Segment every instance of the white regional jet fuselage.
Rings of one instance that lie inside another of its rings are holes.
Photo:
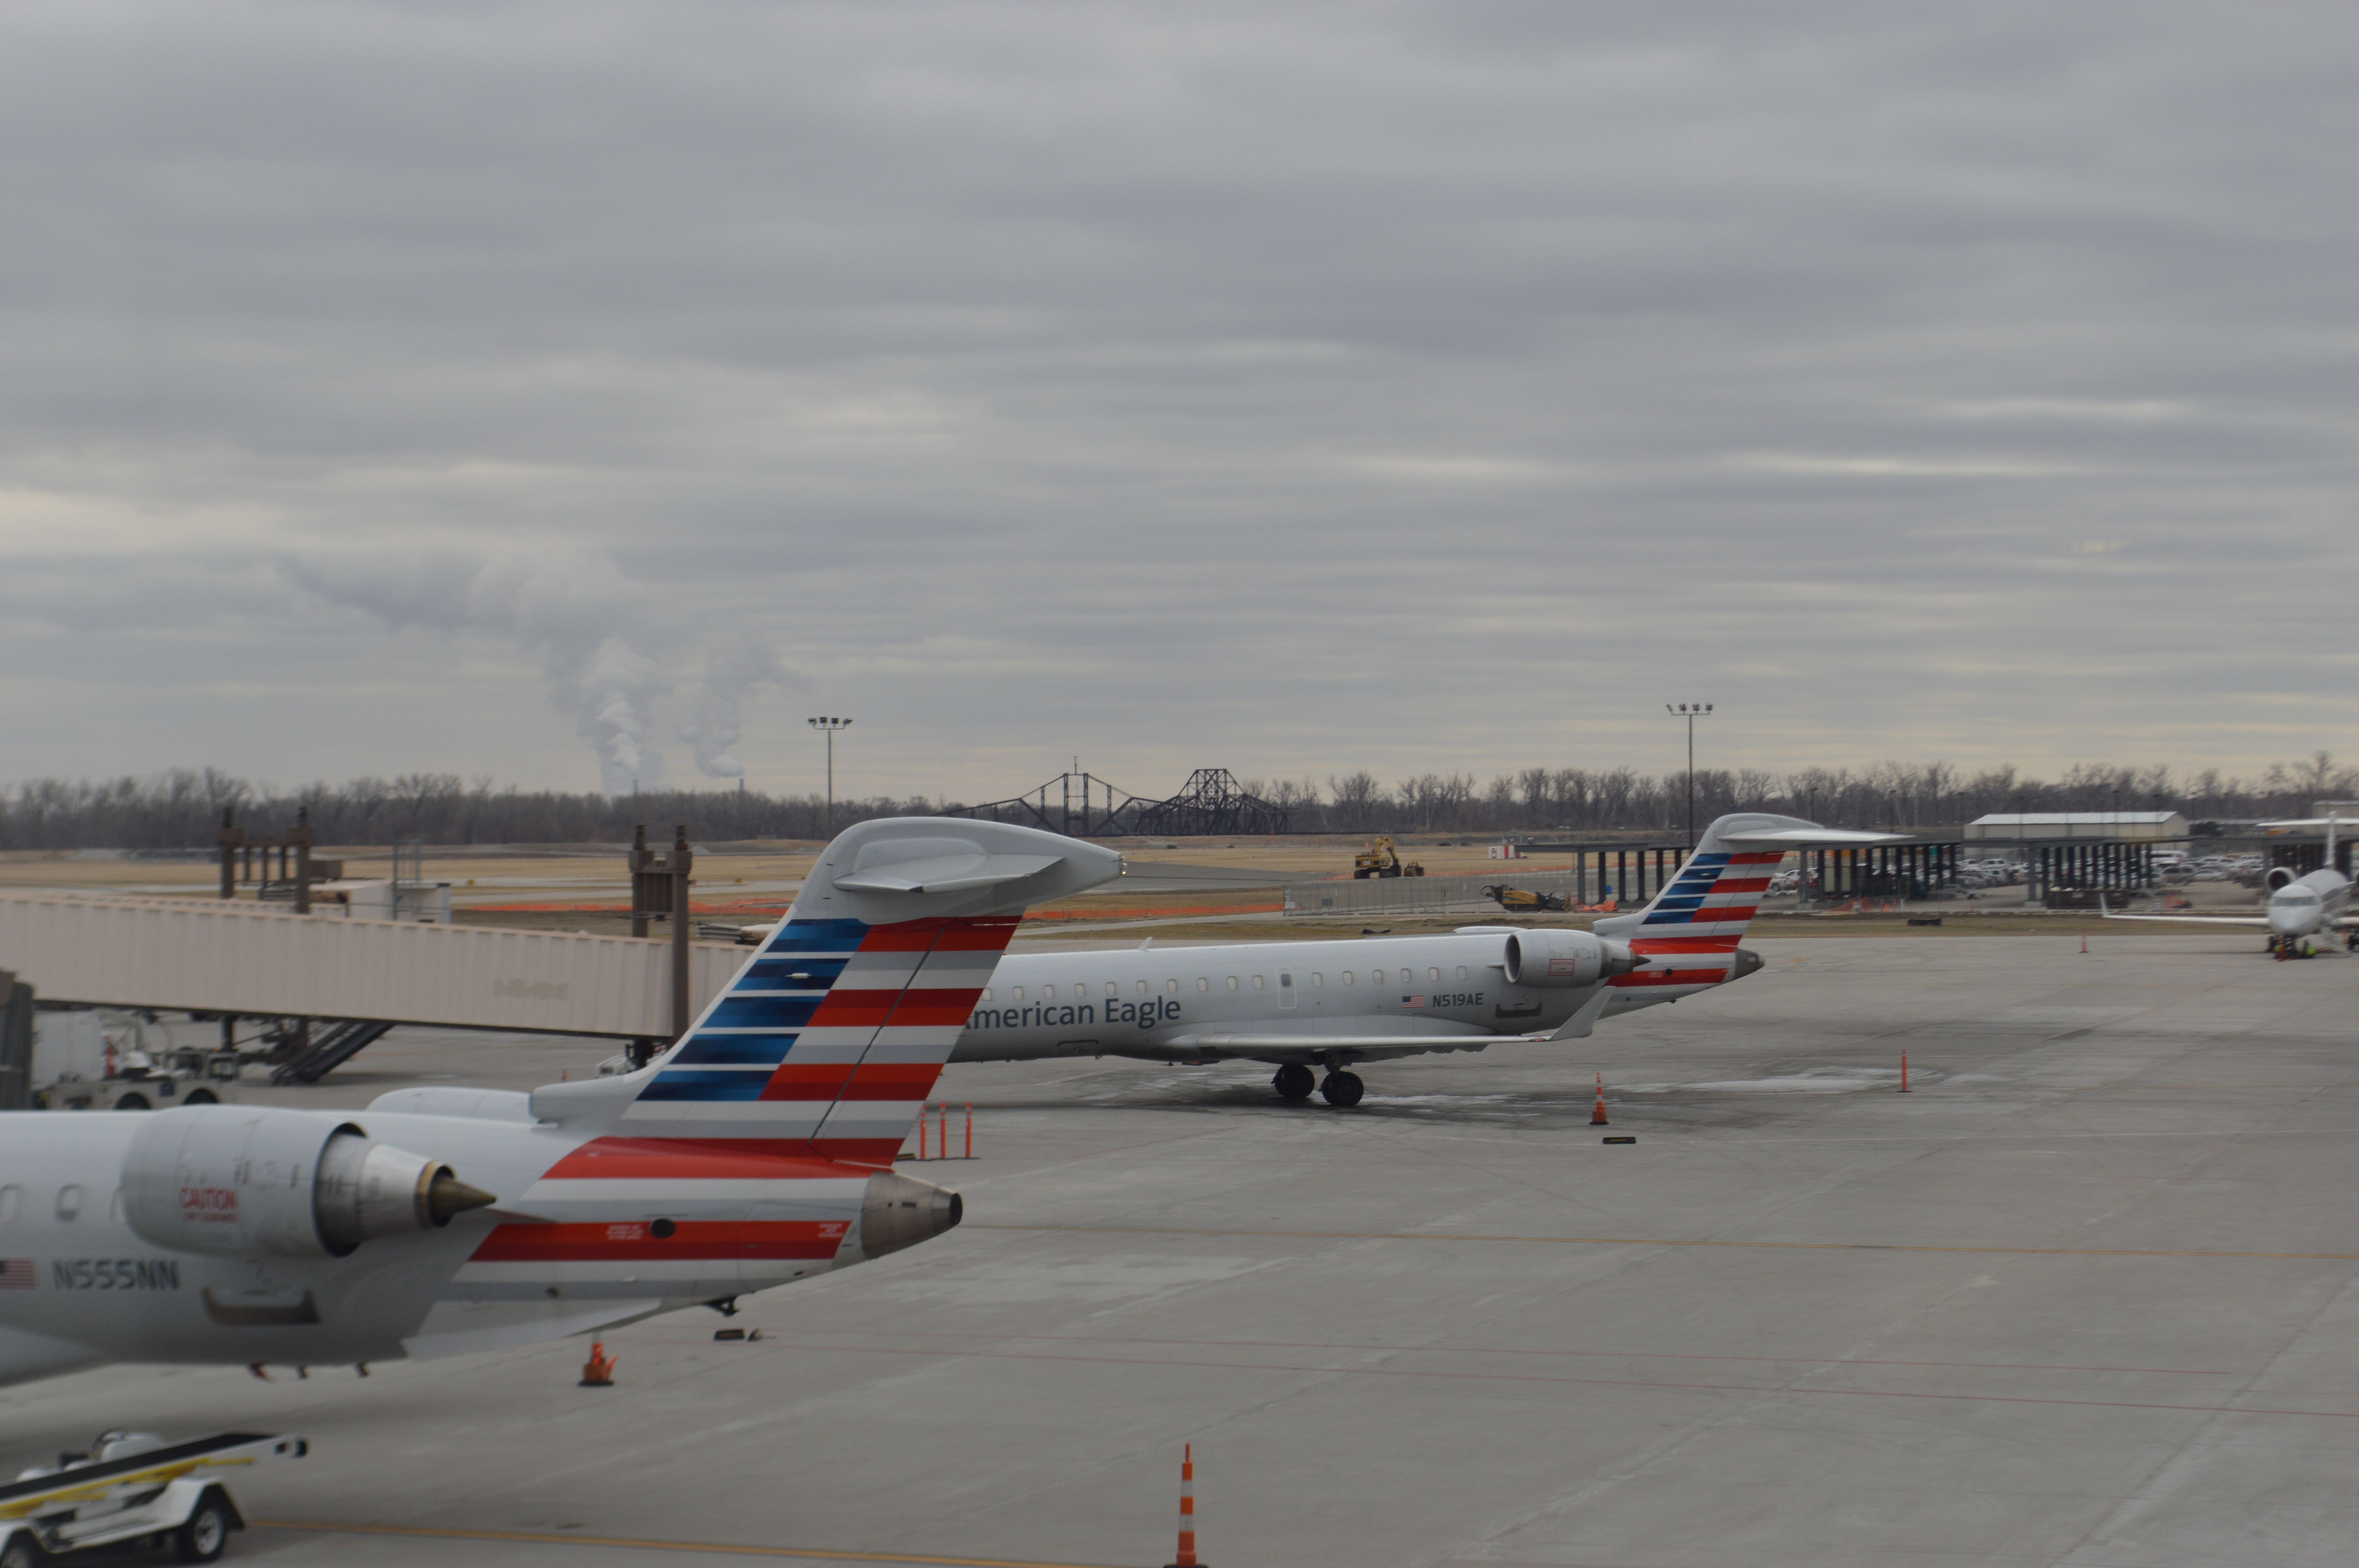
[[[355,1112],[220,1104],[124,1116],[0,1112],[0,1383],[107,1361],[321,1365],[462,1353],[581,1333],[679,1306],[731,1299],[908,1246],[959,1222],[958,1195],[893,1172],[893,1160],[1027,903],[1089,887],[1117,873],[1118,856],[1065,838],[1003,825],[899,817],[857,825],[828,846],[788,914],[679,1040],[640,1072],[520,1093],[445,1087],[398,1090]]]
[[[2263,823],[2265,829],[2321,827],[2325,828],[2324,868],[2297,877],[2289,868],[2273,868],[2267,875],[2267,894],[2262,914],[2255,916],[2218,915],[2128,914],[2104,908],[2105,918],[2145,922],[2259,927],[2267,930],[2266,950],[2280,957],[2302,957],[2311,950],[2313,940],[2341,934],[2347,946],[2359,948],[2359,926],[2349,914],[2353,881],[2333,868],[2338,829],[2359,825],[2351,818],[2332,816]]]
[[[1502,1037],[1554,1033],[1604,989],[1600,1019],[1696,993],[1755,970],[1758,957],[1739,948],[1676,968],[1640,969],[1630,948],[1581,932],[1471,926],[1442,935],[1008,954],[1002,958],[951,1055],[954,1062],[1109,1054],[1164,1061],[1203,1061],[1232,1054],[1266,1061],[1346,1062],[1426,1050],[1478,1049]],[[1550,983],[1546,966],[1517,965],[1511,979],[1508,944],[1520,950],[1537,940],[1594,951],[1585,979]]]
[[[1336,1106],[1356,1104],[1364,1087],[1347,1065],[1424,1052],[1480,1050],[1503,1038],[1580,1039],[1602,1019],[1706,992],[1759,969],[1763,961],[1738,943],[1788,846],[1888,842],[1893,836],[1827,830],[1796,818],[1742,813],[1716,820],[1680,871],[1642,911],[1599,919],[1589,932],[1553,927],[1468,926],[1444,935],[1006,954],[999,962],[951,1055],[963,1062],[1103,1054],[1189,1064],[1243,1059],[1277,1065],[1273,1087],[1291,1100],[1318,1089]]]

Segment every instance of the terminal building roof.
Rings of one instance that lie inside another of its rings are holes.
[[[1984,815],[1966,825],[1965,836],[1970,838],[2046,838],[2168,839],[2188,836],[2190,822],[2181,813],[2161,811],[2094,811],[2091,812],[1997,813]]]

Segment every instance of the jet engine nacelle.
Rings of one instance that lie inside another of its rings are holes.
[[[1644,964],[1625,946],[1579,931],[1522,930],[1507,935],[1505,951],[1506,976],[1510,984],[1527,989],[1568,989],[1591,987],[1608,978],[1631,972]]]
[[[497,1200],[461,1182],[448,1166],[370,1139],[361,1127],[332,1115],[285,1109],[203,1107],[152,1113],[126,1155],[123,1173],[124,1217],[136,1234],[162,1248],[215,1256],[342,1257],[371,1239],[437,1230],[458,1214]]]
[[[2268,869],[2264,879],[2265,891],[2271,893],[2282,890],[2299,879],[2301,873],[2289,867],[2278,866]]]

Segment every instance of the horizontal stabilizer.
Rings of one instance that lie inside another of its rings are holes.
[[[1868,846],[1904,842],[1909,835],[1810,827],[1745,831],[1722,831],[1719,842],[1729,848],[1772,847],[1781,846],[1789,848]]]
[[[834,887],[855,892],[941,894],[990,887],[1032,876],[1060,863],[1058,856],[967,853],[961,855],[936,856],[865,867],[834,879]],[[890,843],[869,846],[871,849],[889,849],[896,847]]]

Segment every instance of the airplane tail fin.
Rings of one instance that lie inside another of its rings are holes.
[[[603,1119],[608,1139],[651,1140],[703,1152],[805,1156],[889,1167],[1027,905],[1085,890],[1120,873],[1120,855],[1087,842],[1012,825],[947,818],[890,818],[861,823],[838,835],[822,852],[787,914],[679,1040],[638,1073],[596,1082],[547,1086],[533,1094],[534,1112],[549,1120]]]
[[[1698,983],[1680,956],[1734,954],[1786,851],[1805,847],[1851,847],[1896,842],[1904,836],[1825,828],[1799,818],[1760,813],[1726,814],[1710,824],[1692,855],[1640,912],[1597,920],[1592,928],[1597,935],[1625,942],[1635,953],[1652,960],[1647,968],[1615,979],[1623,986]],[[1706,957],[1697,963],[1726,971],[1729,960]]]

